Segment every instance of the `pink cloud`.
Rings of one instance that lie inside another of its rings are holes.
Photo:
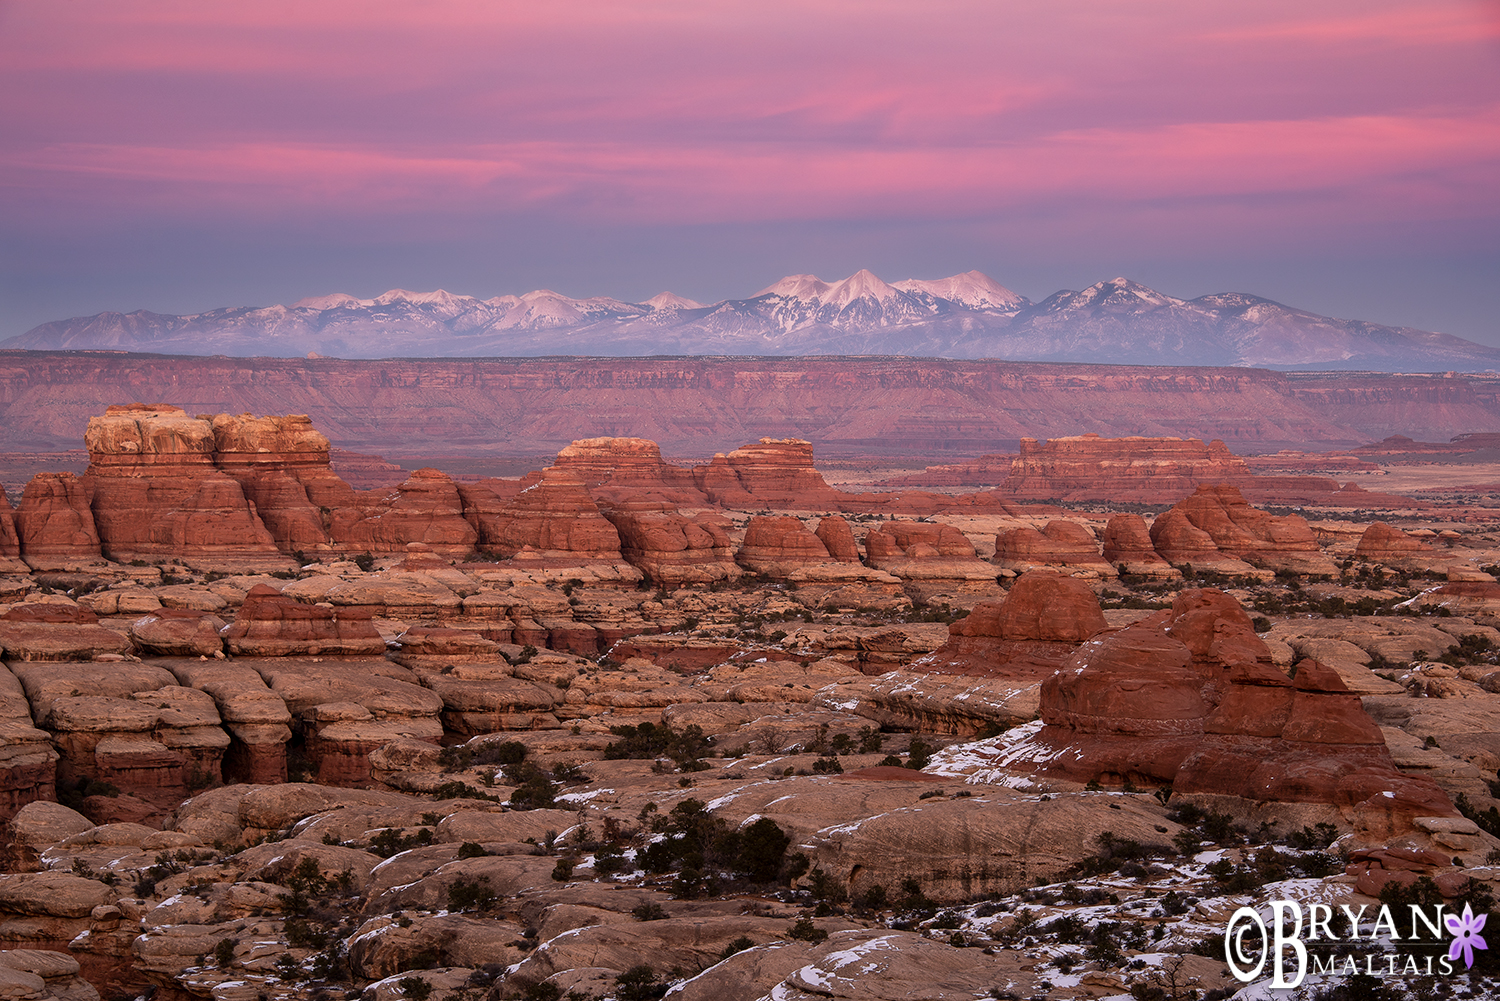
[[[302,215],[531,211],[625,225],[884,218],[978,219],[1018,212],[1060,213],[1086,201],[1100,225],[1128,228],[1147,204],[1187,225],[1169,205],[1252,200],[1285,228],[1316,218],[1356,227],[1369,219],[1499,212],[1494,10],[1465,0],[1373,0],[1354,11],[1336,0],[1225,6],[1182,0],[1133,3],[849,0],[618,3],[362,2],[212,4],[183,0],[131,3],[12,4],[0,31],[0,122],[11,138],[1,155],[0,209],[42,221],[49,213]],[[1296,199],[1295,211],[1265,204]]]

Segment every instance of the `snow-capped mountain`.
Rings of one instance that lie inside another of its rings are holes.
[[[1218,365],[1423,371],[1500,369],[1500,351],[1449,335],[1320,316],[1245,293],[1221,293],[1185,301],[1121,277],[1031,302],[977,271],[934,280],[911,279],[890,283],[863,269],[842,281],[826,282],[812,275],[790,275],[743,299],[704,304],[666,291],[638,304],[607,297],[573,298],[547,289],[483,299],[450,293],[391,290],[370,300],[340,293],[305,298],[288,306],[230,307],[187,316],[113,312],[49,323],[0,344],[5,349],[104,349],[200,355],[297,356],[310,353],[348,358],[582,355],[794,355],[871,354],[1128,364]]]

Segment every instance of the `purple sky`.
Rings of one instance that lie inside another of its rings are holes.
[[[543,288],[640,300],[666,288],[703,301],[748,294],[786,273],[811,272],[832,280],[865,266],[888,279],[938,277],[976,267],[1031,298],[1122,274],[1179,296],[1246,290],[1325,313],[1436,329],[1500,345],[1500,0],[1261,0],[1249,5],[1180,0],[804,0],[609,2],[166,2],[0,2],[0,338],[47,320],[111,309],[174,312],[278,302],[339,290],[369,297],[392,287],[491,295]]]

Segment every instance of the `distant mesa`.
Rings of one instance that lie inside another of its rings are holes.
[[[547,289],[483,299],[438,290],[424,293],[395,288],[371,299],[338,293],[302,298],[289,306],[225,307],[191,315],[110,312],[51,322],[0,343],[0,349],[126,350],[185,354],[322,358],[706,355],[892,355],[1058,362],[1396,371],[1478,371],[1500,369],[1500,350],[1440,333],[1325,317],[1246,293],[1221,293],[1181,300],[1120,276],[1079,291],[1061,290],[1035,303],[975,270],[939,279],[886,282],[866,269],[830,283],[809,274],[786,276],[746,298],[703,304],[666,290],[640,303],[602,296],[575,298]]]

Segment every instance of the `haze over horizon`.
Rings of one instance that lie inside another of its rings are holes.
[[[1500,261],[1500,8],[1493,0],[1267,3],[1227,11],[1176,0],[1119,6],[1096,3],[785,3],[513,4],[269,3],[236,7],[144,0],[138,3],[0,4],[0,265],[0,340],[51,320],[109,310],[185,313],[343,292],[370,298],[394,287],[496,296],[544,288],[641,302],[665,289],[704,303],[742,297],[791,273],[930,278],[976,269],[1031,299],[1121,274],[1181,298],[1240,290],[1329,315],[1405,325],[1500,345],[1492,298]]]

